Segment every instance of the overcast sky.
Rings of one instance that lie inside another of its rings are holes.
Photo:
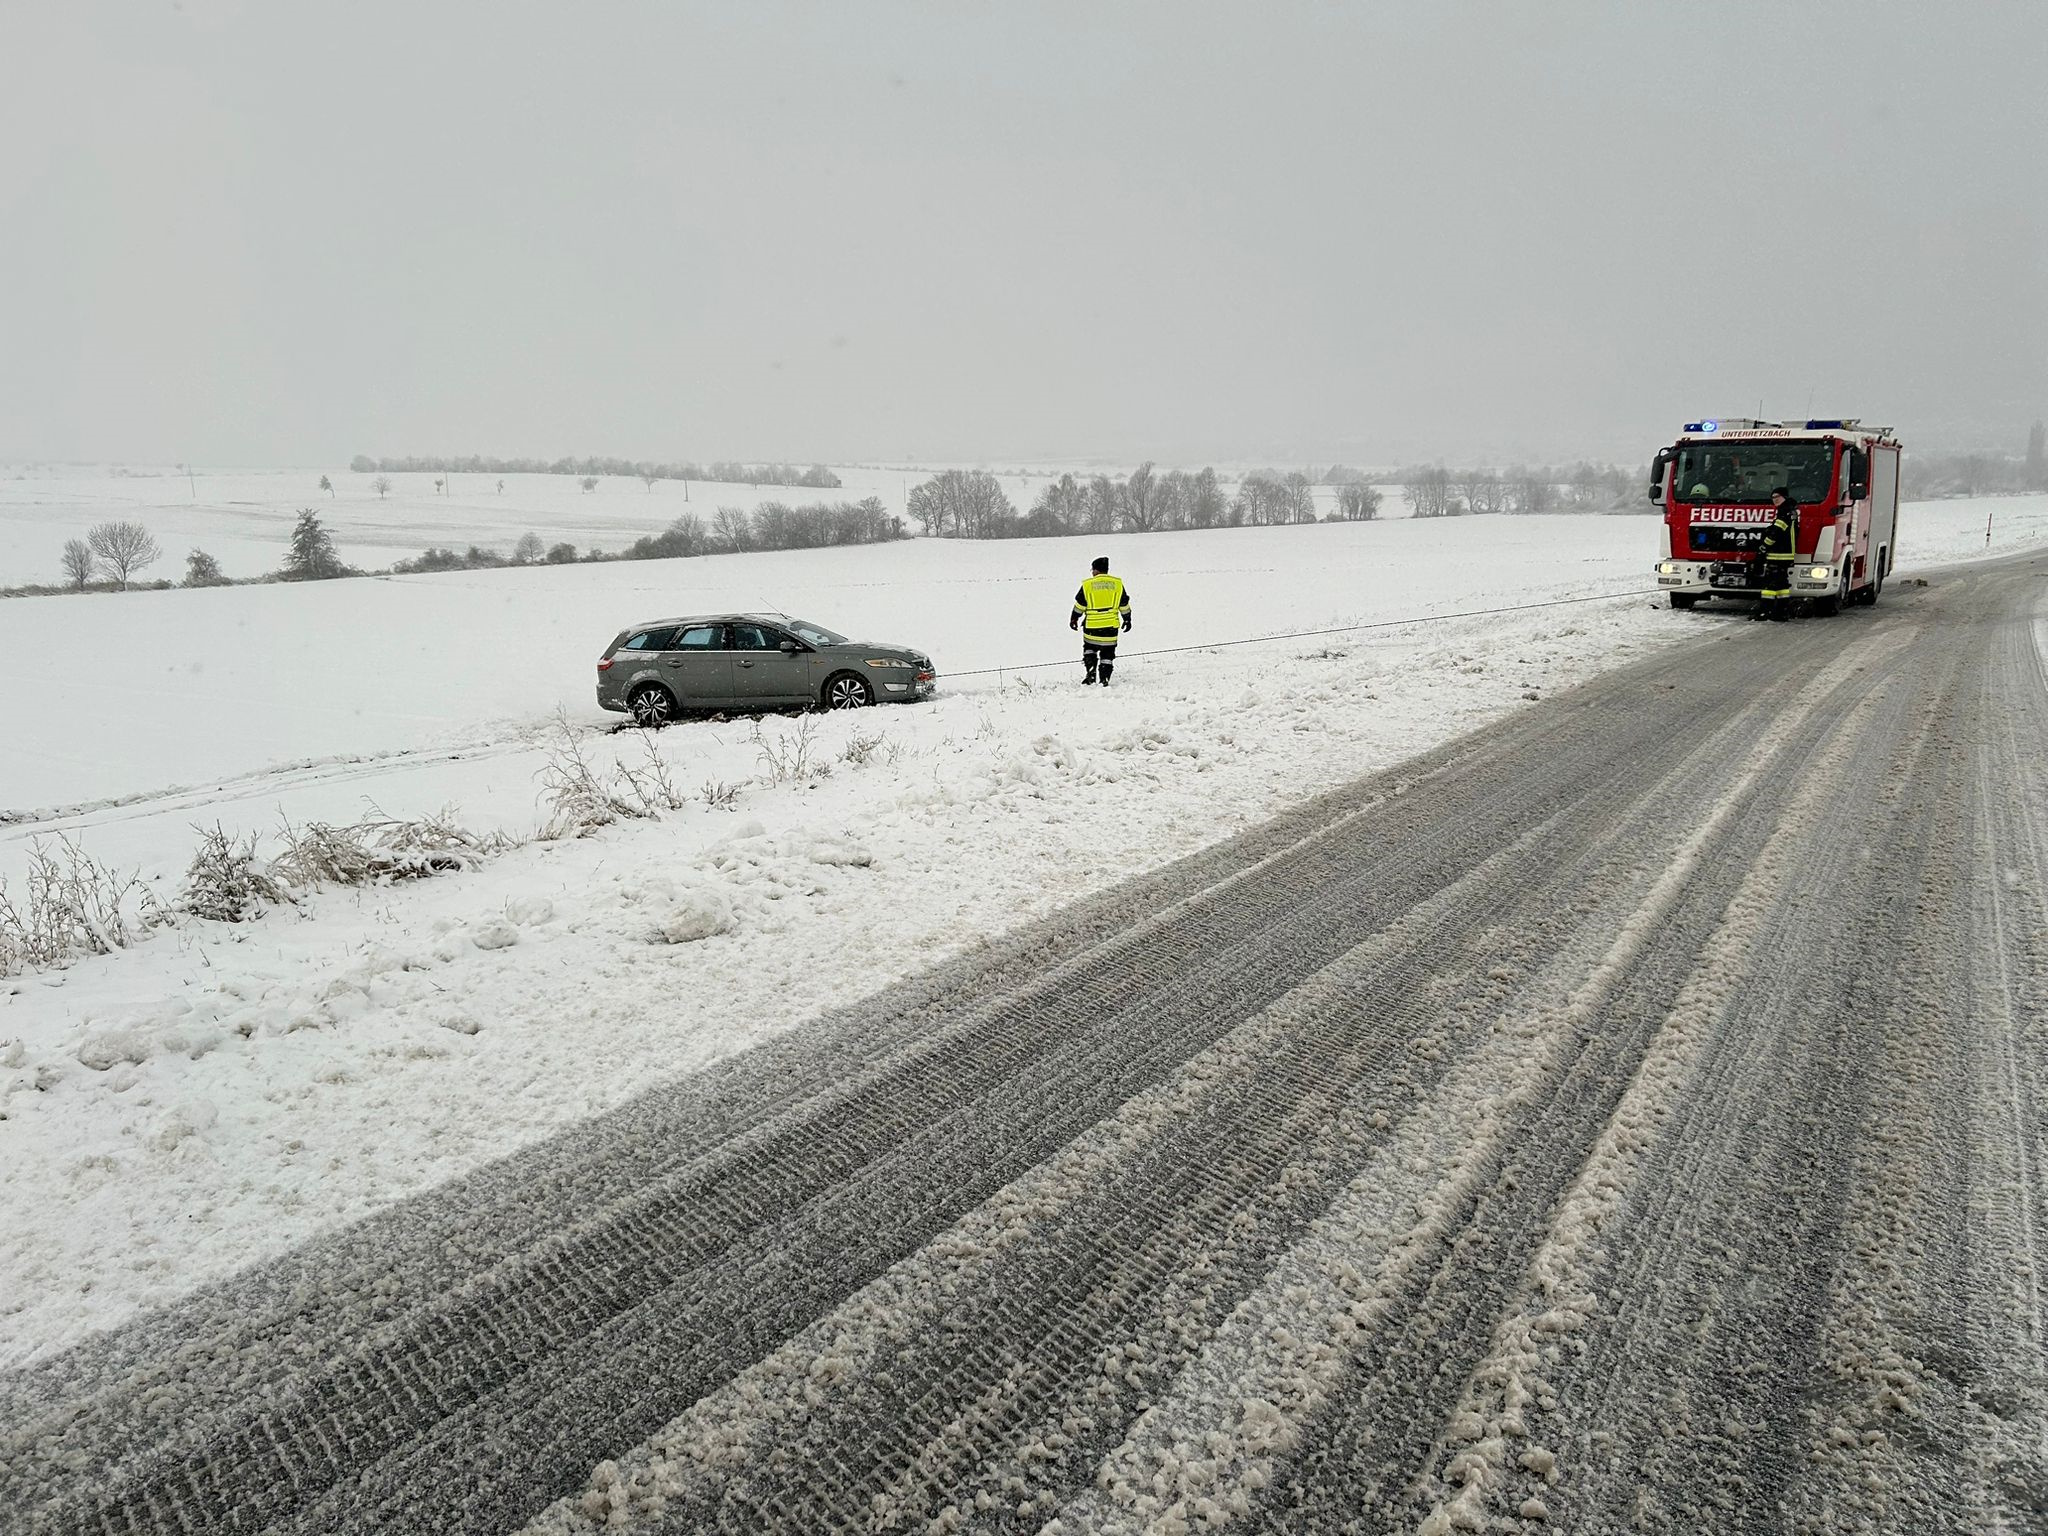
[[[1059,457],[1165,461],[1644,456],[1694,414],[1854,414],[1895,423],[1927,445],[2020,444],[2048,407],[2048,6],[2038,1],[1739,5],[1720,3],[951,5],[379,0],[0,0],[0,458],[329,465],[357,452],[1018,461]]]

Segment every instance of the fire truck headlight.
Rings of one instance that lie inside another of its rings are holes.
[[[1833,572],[1831,567],[1824,565],[1816,565],[1808,568],[1804,573],[1809,580],[1825,581],[1832,578]]]
[[[1672,575],[1678,572],[1677,562],[1670,560],[1661,561],[1658,567],[1658,575]]]

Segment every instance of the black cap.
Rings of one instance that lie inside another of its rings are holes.
[[[1110,567],[1108,557],[1095,557],[1091,563],[1092,571],[1098,573],[1106,573]]]

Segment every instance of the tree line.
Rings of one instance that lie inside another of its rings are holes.
[[[983,539],[1183,530],[1316,521],[1312,484],[1303,472],[1258,471],[1246,476],[1234,496],[1226,491],[1213,469],[1159,471],[1149,462],[1123,477],[1062,475],[1042,488],[1029,510],[1019,514],[995,476],[985,471],[947,470],[911,489],[907,510],[927,536]],[[1368,520],[1378,514],[1379,491],[1361,478],[1339,487],[1343,516]]]
[[[364,571],[346,563],[316,511],[299,511],[279,569],[254,578],[228,578],[213,555],[197,547],[188,554],[183,581],[136,581],[138,574],[163,558],[162,547],[143,524],[123,521],[100,524],[65,544],[60,557],[63,585],[8,589],[7,595],[45,595],[69,591],[192,588],[350,577],[685,556],[758,550],[786,550],[883,542],[908,536],[905,524],[877,498],[796,506],[767,501],[752,509],[720,506],[708,521],[689,511],[615,554],[594,547],[584,552],[568,541],[549,545],[532,531],[521,536],[507,553],[473,544],[465,550],[431,547],[415,558],[396,560],[387,572]]]
[[[1647,475],[1616,466],[1581,463],[1568,466],[1515,466],[1504,471],[1489,469],[1449,469],[1442,465],[1414,466],[1398,471],[1395,477],[1415,517],[1568,512],[1651,511],[1646,495]]]
[[[1042,488],[1029,510],[1019,513],[995,476],[984,471],[947,470],[910,491],[907,511],[928,537],[1005,538],[1267,526],[1377,519],[1385,499],[1381,485],[1363,472],[1337,464],[1318,471],[1251,470],[1230,490],[1211,468],[1160,472],[1149,462],[1124,477],[1063,475]],[[1580,464],[1564,467],[1452,470],[1440,465],[1411,467],[1385,478],[1399,486],[1414,516],[1635,509],[1641,498],[1640,476],[1614,466]],[[1319,510],[1317,486],[1331,490],[1328,510]]]
[[[417,558],[395,562],[391,571],[400,574],[527,565],[693,557],[709,554],[801,549],[885,542],[908,536],[902,519],[892,515],[877,497],[855,502],[820,503],[800,506],[765,501],[751,510],[721,505],[708,520],[691,511],[678,515],[658,533],[642,537],[615,554],[596,547],[583,552],[567,541],[546,547],[538,535],[528,533],[516,542],[510,555],[473,545],[465,551],[431,547]]]
[[[342,562],[332,539],[315,512],[307,508],[298,514],[283,560],[277,570],[255,578],[228,578],[213,555],[197,547],[188,553],[183,580],[137,581],[138,574],[162,559],[162,546],[142,523],[114,520],[93,526],[83,539],[67,540],[60,553],[61,587],[31,585],[7,590],[8,595],[46,595],[58,592],[86,592],[95,586],[116,590],[167,590],[177,585],[192,588],[283,581],[317,580],[366,574]]]
[[[780,463],[749,463],[732,461],[659,463],[598,456],[562,457],[557,459],[423,456],[374,458],[357,454],[349,468],[356,473],[535,474],[576,476],[592,481],[601,476],[637,478],[650,487],[658,479],[826,489],[840,489],[842,482],[828,467],[817,463],[806,468]]]

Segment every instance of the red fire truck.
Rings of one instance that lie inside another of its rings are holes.
[[[1820,419],[1775,423],[1744,418],[1688,422],[1676,443],[1657,452],[1648,497],[1664,508],[1661,558],[1655,571],[1674,608],[1690,608],[1706,597],[1755,598],[1761,589],[1763,535],[1776,516],[1771,490],[1786,486],[1799,511],[1791,589],[1810,611],[1833,614],[1845,603],[1874,604],[1893,564],[1898,500],[1900,445],[1889,428],[1867,427],[1853,419]]]

